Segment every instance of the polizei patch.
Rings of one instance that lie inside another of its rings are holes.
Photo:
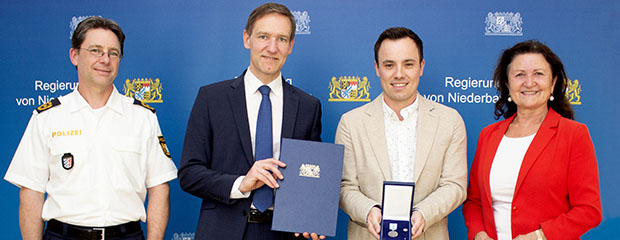
[[[66,153],[62,156],[61,161],[61,163],[62,165],[65,170],[70,170],[74,165],[74,156],[70,153]]]

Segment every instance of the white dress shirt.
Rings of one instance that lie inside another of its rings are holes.
[[[177,169],[172,161],[166,155],[165,145],[158,138],[161,134],[157,117],[154,113],[142,106],[134,104],[134,100],[119,94],[115,88],[104,107],[93,110],[76,89],[72,92],[58,98],[61,104],[50,108],[40,113],[34,112],[5,176],[6,180],[20,187],[26,187],[35,191],[47,194],[42,211],[42,220],[55,219],[69,224],[100,227],[116,225],[139,220],[146,221],[146,214],[144,204],[148,189],[176,178]],[[72,164],[63,163],[63,156],[72,155]]]
[[[504,136],[499,145],[493,160],[489,178],[495,224],[497,232],[498,240],[508,240],[512,239],[511,224],[511,207],[519,171],[525,154],[535,135],[536,134],[524,137],[514,138]]]
[[[404,118],[401,122],[396,114],[383,100],[383,106],[385,130],[387,145],[388,156],[390,163],[391,174],[394,181],[401,181],[412,182],[414,178],[415,155],[416,149],[416,137],[418,113],[418,101],[400,110],[400,115]]]
[[[258,89],[260,87],[264,84],[248,69],[244,77],[245,94],[246,98],[246,104],[253,154],[255,153],[255,145],[256,127],[259,108],[262,100],[262,95]],[[282,78],[280,73],[277,78],[276,78],[267,85],[271,90],[269,96],[271,103],[272,112],[273,150],[273,158],[279,159],[283,111],[283,88],[281,78]],[[239,189],[241,182],[245,176],[239,176],[232,186],[230,199],[248,198],[251,192],[241,193]]]

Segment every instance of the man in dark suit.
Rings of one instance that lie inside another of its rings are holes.
[[[258,7],[250,14],[243,34],[244,46],[250,50],[250,66],[242,75],[234,79],[220,82],[201,87],[193,107],[188,123],[179,172],[179,180],[183,190],[203,199],[195,239],[228,239],[232,240],[261,239],[294,239],[293,234],[271,231],[273,189],[278,187],[277,179],[285,178],[278,169],[287,165],[279,160],[280,146],[280,138],[290,138],[320,141],[321,125],[321,108],[319,100],[285,82],[280,71],[292,49],[294,44],[295,20],[288,8],[280,4],[268,3]],[[271,199],[266,204],[263,197],[258,197],[261,186]],[[269,118],[267,125],[260,119],[265,117]],[[266,114],[263,107],[266,102],[269,108]],[[267,154],[263,152],[265,142],[267,145]],[[320,239],[313,232],[312,239]],[[265,137],[265,126],[268,130],[268,137]],[[306,232],[304,237],[311,237]]]

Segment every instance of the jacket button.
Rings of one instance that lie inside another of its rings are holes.
[[[245,210],[242,211],[242,216],[247,216],[247,211]]]

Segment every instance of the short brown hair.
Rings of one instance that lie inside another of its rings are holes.
[[[94,17],[89,17],[80,22],[76,28],[72,36],[72,48],[79,49],[85,39],[86,32],[91,29],[103,29],[112,31],[116,35],[118,39],[120,44],[120,48],[121,56],[123,55],[123,51],[125,36],[121,28],[115,21],[97,16],[92,16]]]
[[[423,45],[422,41],[418,35],[410,29],[403,27],[393,27],[387,29],[381,33],[376,42],[374,48],[374,52],[375,62],[379,63],[378,62],[378,52],[382,43],[385,39],[396,40],[404,38],[410,38],[414,41],[417,46],[420,59],[420,63],[424,59],[423,54]]]
[[[266,3],[261,5],[253,10],[249,16],[246,24],[245,29],[248,35],[251,35],[255,22],[260,18],[266,15],[273,13],[277,13],[282,15],[288,18],[290,22],[291,27],[290,40],[294,39],[296,29],[296,25],[294,17],[290,11],[286,6],[276,3]]]

